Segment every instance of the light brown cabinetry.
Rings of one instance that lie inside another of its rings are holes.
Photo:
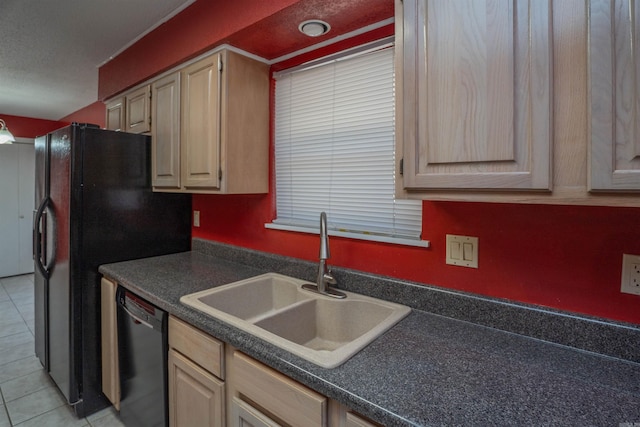
[[[637,45],[640,28],[640,2],[632,0],[590,0],[589,5],[589,58],[591,133],[589,181],[591,190],[640,190],[640,108],[640,85],[638,78],[640,71],[640,64],[638,57],[640,50]]]
[[[154,186],[169,189],[180,189],[180,73],[176,72],[158,80],[152,83],[151,87],[152,93],[152,119],[151,124],[152,146],[152,182]]]
[[[108,130],[120,131],[124,130],[125,124],[125,101],[124,97],[119,97],[106,103],[106,123],[105,125]]]
[[[224,344],[185,323],[171,316],[169,320],[169,355],[168,359],[169,397],[169,414],[170,426],[174,427],[187,426],[220,427],[225,425],[225,386],[223,381],[224,377]]]
[[[222,174],[220,162],[221,136],[220,131],[221,109],[222,59],[219,53],[192,64],[182,71],[182,122],[181,132],[182,186],[186,188],[200,188],[219,189]]]
[[[117,98],[113,99],[106,104],[106,129],[110,130],[123,131],[131,133],[146,133],[150,131],[150,124],[151,120],[150,109],[150,85],[145,85],[141,87],[128,92]]]
[[[549,1],[483,1],[404,0],[400,8],[403,25],[399,33],[402,37],[400,49],[402,73],[402,105],[399,121],[404,142],[404,186],[408,189],[453,189],[546,190],[551,189],[552,95],[552,15]]]
[[[230,413],[229,426],[270,427],[282,427],[282,425],[267,416],[249,404],[235,397],[232,400]]]
[[[268,189],[269,88],[268,65],[228,50],[222,50],[185,67],[176,74],[155,83],[153,107],[155,114],[153,138],[154,150],[154,169],[153,186],[156,191],[232,194],[243,193],[266,193]],[[179,123],[175,123],[177,112],[179,110]]]
[[[255,418],[261,420],[263,424],[257,424],[272,426],[277,425],[312,426],[327,426],[327,398],[236,350],[227,345],[228,378],[230,413],[234,418],[230,419],[230,426],[243,425],[242,421]]]
[[[118,411],[119,410],[120,400],[120,389],[117,335],[117,309],[115,295],[116,295],[117,283],[111,281],[105,278],[101,278],[101,348],[102,361],[101,365],[102,373],[102,390],[105,395]]]
[[[345,418],[345,422],[344,427],[379,427],[380,425],[376,423],[371,422],[351,412],[347,412]]]
[[[131,133],[146,133],[150,131],[151,114],[150,113],[150,85],[145,85],[141,87],[125,94],[125,131]]]
[[[448,185],[449,177],[455,177],[458,165],[436,164],[432,169],[429,163],[429,141],[421,141],[418,131],[419,107],[407,106],[406,93],[411,98],[411,88],[403,80],[403,73],[397,73],[398,101],[397,158],[404,158],[404,176],[399,181],[398,191],[407,197],[421,199],[516,203],[569,204],[615,206],[640,206],[639,187],[635,183],[639,161],[630,141],[639,139],[629,133],[638,123],[632,105],[637,102],[639,90],[630,84],[635,62],[625,59],[630,57],[632,27],[638,21],[627,13],[636,9],[631,2],[567,0],[552,2],[544,0],[530,3],[531,16],[542,9],[549,10],[553,20],[551,27],[551,107],[548,112],[551,119],[551,190],[517,187],[512,189],[486,187],[470,163],[461,165],[469,168],[480,184],[468,187]],[[430,7],[424,0],[398,0],[396,16],[397,70],[407,56],[405,42],[429,32],[416,27],[421,7]],[[548,133],[548,127],[531,122],[526,131],[533,135]],[[445,109],[450,107],[428,100],[428,107]],[[455,146],[454,153],[472,148],[463,144]],[[438,2],[437,6],[454,7],[458,2]],[[478,173],[484,174],[487,169],[478,162]],[[507,3],[511,7],[518,7],[527,1]],[[531,85],[517,86],[516,90],[531,90]],[[428,183],[423,185],[419,180],[422,172]],[[415,178],[407,176],[413,164]],[[541,28],[541,23],[534,19],[535,28]],[[525,15],[517,14],[520,23]],[[413,6],[413,12],[402,9]],[[405,122],[403,109],[408,109]],[[430,172],[444,171],[440,175]]]

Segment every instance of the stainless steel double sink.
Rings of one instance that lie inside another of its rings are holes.
[[[340,300],[303,290],[300,286],[310,282],[274,273],[268,273],[259,276],[183,296],[180,301],[184,304],[228,323],[240,329],[325,368],[333,368],[343,363],[410,313],[411,309],[405,306],[349,292],[346,298]]]

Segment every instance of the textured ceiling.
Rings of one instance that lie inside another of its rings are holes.
[[[98,82],[98,67],[133,41],[194,1],[187,0],[1,0],[0,8],[0,113],[34,118],[58,120],[96,101]]]

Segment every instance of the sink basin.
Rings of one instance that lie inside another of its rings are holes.
[[[268,273],[255,277],[184,296],[179,300],[184,304],[210,315],[325,368],[332,368],[340,365],[411,312],[409,307],[349,292],[346,299],[340,300],[303,290],[301,286],[309,282],[274,273]]]

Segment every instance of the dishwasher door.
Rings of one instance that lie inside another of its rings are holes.
[[[120,417],[127,427],[164,427],[168,425],[167,370],[167,314],[119,285],[116,295],[118,324],[118,349],[121,389]]]

